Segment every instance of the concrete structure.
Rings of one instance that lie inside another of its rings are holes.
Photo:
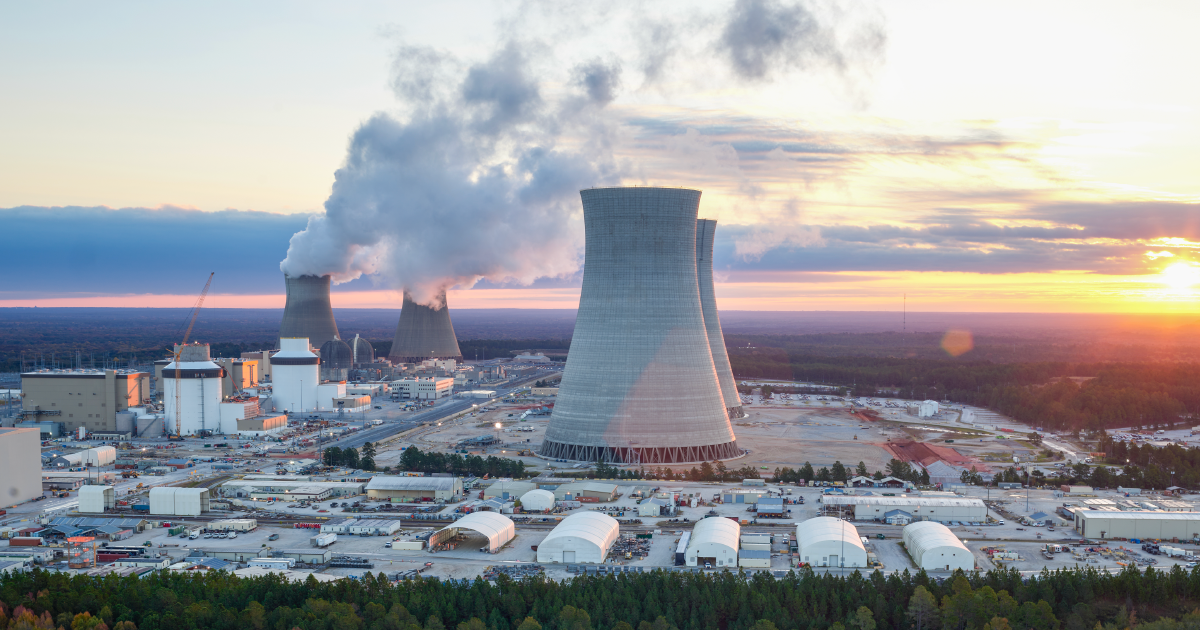
[[[347,343],[351,349],[353,366],[357,366],[374,362],[374,347],[367,341],[356,334],[354,338]]]
[[[184,516],[199,516],[203,513],[209,511],[209,490],[205,488],[157,487],[151,489],[150,494],[149,513],[153,515]]]
[[[244,390],[258,387],[260,367],[259,361],[251,359],[237,358],[216,358],[212,361],[225,370],[222,379],[222,397],[240,396]]]
[[[394,338],[388,358],[393,364],[406,363],[417,363],[430,359],[452,359],[461,360],[462,356],[454,331],[447,305],[444,289],[435,299],[432,305],[415,304],[408,292],[404,293],[401,312]]]
[[[685,561],[687,566],[704,566],[708,564],[714,567],[736,567],[740,540],[740,525],[731,519],[719,517],[702,518],[695,524],[686,550]]]
[[[271,399],[275,412],[300,413],[317,408],[317,388],[319,384],[319,357],[311,350],[309,338],[280,338],[280,351],[270,358],[273,387]]]
[[[0,428],[0,507],[7,508],[42,496],[40,430],[36,428]]]
[[[330,302],[330,276],[319,276],[306,275],[292,277],[285,274],[286,302],[279,335],[280,339],[289,338],[307,338],[314,348],[320,348],[328,341],[340,338]]]
[[[47,420],[60,422],[64,431],[73,432],[83,428],[90,432],[117,432],[116,413],[148,403],[151,399],[150,374],[141,372],[124,370],[58,370],[22,373],[22,415],[27,420]]]
[[[583,511],[571,514],[562,520],[538,546],[537,553],[537,562],[542,563],[603,563],[612,545],[619,536],[619,522],[610,516],[596,512]]]
[[[717,375],[701,304],[697,272],[696,221],[701,192],[694,190],[638,187],[581,190],[585,228],[585,262],[582,293],[570,351],[555,406],[540,452],[546,458],[593,462],[601,460],[649,464],[699,462],[740,457]]]
[[[826,517],[816,517],[799,523],[796,527],[796,536],[800,561],[818,567],[867,567],[867,553],[856,527],[841,519]]]
[[[943,524],[932,522],[919,522],[906,525],[902,531],[902,539],[909,554],[918,568],[928,571],[952,571],[958,569],[965,571],[972,571],[975,565],[974,556],[958,538]]]
[[[346,384],[344,380],[337,382],[324,382],[318,385],[316,392],[316,408],[322,410],[336,410],[337,407],[334,401],[338,399],[346,397]]]
[[[278,350],[263,350],[265,351],[244,352],[240,355],[243,360],[252,360],[257,363],[258,375],[259,381],[271,379],[270,358]]]
[[[578,500],[602,502],[611,502],[617,498],[619,488],[614,484],[603,482],[585,481],[559,485],[554,491],[555,498],[561,500]]]
[[[450,396],[453,392],[454,378],[408,378],[406,379],[399,379],[391,382],[391,391],[399,394],[401,399],[424,400],[432,400],[444,398]]]
[[[551,491],[539,489],[535,489],[525,493],[520,498],[522,509],[527,512],[542,512],[547,511],[553,508],[555,503],[555,499],[554,495]]]
[[[1127,511],[1075,510],[1074,528],[1082,535],[1091,538],[1127,538],[1169,540],[1176,538],[1189,541],[1200,536],[1200,512],[1147,512]]]
[[[366,492],[369,499],[395,502],[434,501],[454,502],[461,499],[463,494],[462,478],[456,477],[420,477],[398,476],[375,476],[366,484]]]
[[[105,486],[93,485],[80,488],[78,512],[83,513],[103,513],[108,509],[114,508],[116,504],[116,499],[115,488],[112,486]]]
[[[737,390],[721,328],[715,294],[713,275],[713,257],[714,241],[717,221],[707,219],[698,219],[696,230],[696,247],[698,284],[704,321],[710,349],[722,396],[731,419],[744,418],[746,415]]]
[[[852,496],[824,495],[820,498],[824,512],[839,512],[849,514],[856,520],[884,520],[889,512],[898,509],[910,514],[914,520],[987,522],[987,509],[982,499],[968,498],[916,497],[902,496]]]
[[[482,511],[469,514],[460,519],[453,524],[434,532],[429,539],[429,546],[433,548],[451,541],[463,530],[470,530],[487,537],[486,549],[493,554],[515,537],[515,525],[511,519],[496,512]]]
[[[236,434],[236,421],[223,426],[220,407],[222,399],[224,370],[211,360],[209,345],[196,343],[176,348],[179,358],[179,366],[173,361],[163,368],[162,380],[164,395],[163,400],[168,433],[175,434],[177,423],[182,435]],[[177,386],[180,390],[178,398],[179,409],[177,411]]]
[[[484,489],[482,495],[484,499],[498,498],[511,499],[522,496],[532,490],[537,489],[535,483],[516,481],[499,481]]]

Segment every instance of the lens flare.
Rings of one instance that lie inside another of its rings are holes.
[[[950,329],[946,333],[941,343],[942,349],[952,356],[957,357],[970,351],[974,348],[973,338],[972,334],[969,330],[961,329]]]

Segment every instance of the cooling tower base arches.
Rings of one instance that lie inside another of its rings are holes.
[[[546,440],[538,453],[544,458],[586,462],[602,461],[612,463],[651,465],[701,463],[721,460],[730,460],[743,456],[742,450],[737,447],[736,441],[713,445],[670,447],[623,447],[589,446],[566,444]]]

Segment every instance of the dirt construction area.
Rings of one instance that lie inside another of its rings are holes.
[[[780,407],[747,407],[748,418],[736,420],[733,427],[740,447],[751,451],[747,456],[734,462],[735,466],[748,464],[758,468],[763,466],[772,471],[777,467],[799,468],[807,461],[815,467],[828,466],[838,461],[851,468],[862,460],[870,471],[884,470],[891,456],[874,442],[886,442],[889,432],[900,438],[901,434],[862,420],[841,409],[815,409]]]

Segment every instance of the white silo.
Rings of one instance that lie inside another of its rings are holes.
[[[273,388],[272,401],[275,412],[297,413],[317,408],[317,387],[320,383],[319,378],[319,358],[311,349],[308,338],[280,338],[280,350],[270,358]]]
[[[180,358],[179,366],[173,361],[163,368],[165,415],[168,433],[175,434],[177,425],[182,435],[196,435],[205,432],[212,434],[222,433],[219,408],[222,397],[222,383],[223,369],[212,361],[208,344],[195,343],[176,348]]]

